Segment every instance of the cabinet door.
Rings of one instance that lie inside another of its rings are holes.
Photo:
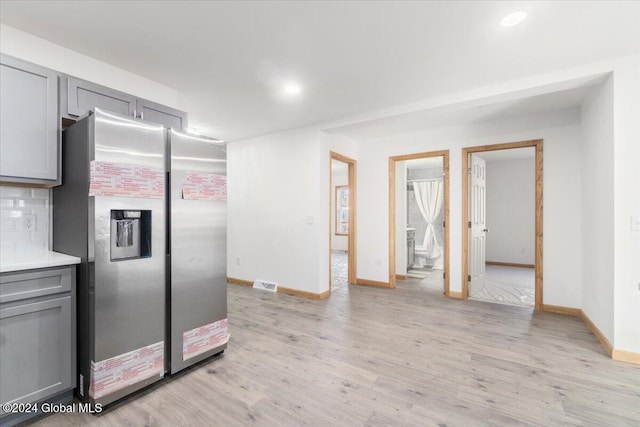
[[[72,360],[71,333],[71,295],[58,298],[12,306],[8,308],[0,308],[0,381],[0,391],[1,403],[10,402],[33,402],[43,399],[72,387],[73,383],[71,366]],[[0,415],[4,414],[0,408]]]
[[[141,119],[163,125],[168,128],[172,128],[177,130],[186,129],[188,125],[187,120],[187,113],[182,111],[149,101],[142,99],[138,99],[136,108],[138,116]]]
[[[85,115],[91,109],[96,108],[120,114],[134,116],[136,97],[93,83],[78,79],[67,77],[67,115],[74,117],[80,117]]]
[[[9,182],[27,182],[58,181],[58,155],[60,138],[57,101],[58,95],[57,72],[4,55],[0,59],[0,133],[0,181]]]

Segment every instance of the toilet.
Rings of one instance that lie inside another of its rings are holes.
[[[427,258],[427,251],[425,247],[421,246],[415,246],[415,257],[414,261],[413,268],[423,268],[427,267],[435,269],[442,269],[443,256],[441,255],[436,258]],[[442,248],[438,251],[442,254]]]
[[[415,256],[414,261],[413,268],[424,268],[427,264],[426,265],[427,257],[427,253],[425,248],[421,246],[416,246],[415,249]]]

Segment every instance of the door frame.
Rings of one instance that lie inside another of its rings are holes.
[[[329,273],[328,290],[331,294],[331,272],[332,268],[331,255],[332,225],[335,218],[335,212],[332,208],[332,201],[335,194],[332,181],[332,160],[342,161],[348,165],[348,175],[349,197],[348,201],[349,215],[348,252],[348,284],[355,284],[357,279],[356,248],[356,232],[357,228],[356,201],[357,190],[356,185],[356,181],[357,161],[353,159],[330,150],[329,167],[329,241]]]
[[[543,139],[522,141],[462,148],[462,298],[467,300],[469,290],[468,283],[469,265],[469,230],[468,226],[469,216],[469,155],[475,153],[531,147],[535,148],[535,271],[535,310],[543,310]]]
[[[425,158],[443,157],[444,207],[444,263],[444,294],[450,297],[450,275],[449,271],[450,265],[450,222],[449,218],[450,214],[449,173],[449,150],[439,150],[441,151],[424,152],[405,155],[393,156],[389,157],[389,288],[395,288],[397,279],[396,274],[396,201],[395,165],[397,161],[402,161]]]

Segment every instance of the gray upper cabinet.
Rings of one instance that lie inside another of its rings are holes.
[[[5,55],[0,56],[0,182],[7,182],[55,185],[60,184],[59,164],[60,130],[58,110],[58,74],[54,71]]]
[[[187,127],[187,113],[179,110],[146,100],[93,83],[72,77],[64,77],[61,81],[62,91],[60,102],[63,116],[74,120],[84,116],[91,110],[96,108],[125,115],[179,129]]]
[[[142,99],[137,99],[136,107],[138,118],[148,121],[160,124],[168,128],[179,129],[184,129],[188,126],[187,117],[187,113],[182,111],[149,101]]]
[[[133,116],[136,106],[136,97],[90,82],[70,77],[66,79],[66,113],[68,117],[75,118],[81,117],[87,114],[92,108],[98,108],[120,114]]]

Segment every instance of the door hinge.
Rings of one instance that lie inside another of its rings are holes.
[[[471,221],[468,221],[468,228],[471,228],[472,226],[472,225]]]
[[[446,221],[443,221],[443,228],[446,228]]]
[[[467,278],[468,282],[471,282],[471,275],[468,275]]]
[[[443,273],[443,279],[446,279],[446,273],[447,272]]]

